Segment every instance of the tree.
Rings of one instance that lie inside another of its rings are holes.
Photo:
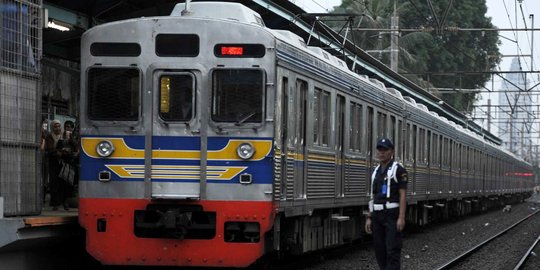
[[[334,12],[352,12],[362,14],[354,23],[361,28],[373,28],[390,29],[390,21],[395,5],[401,29],[419,29],[419,31],[401,35],[399,42],[399,70],[403,73],[423,73],[432,75],[425,75],[415,81],[423,87],[479,89],[490,79],[489,74],[466,75],[461,73],[471,71],[489,71],[499,63],[501,58],[498,48],[498,31],[457,31],[458,28],[494,28],[490,18],[485,17],[487,10],[485,0],[449,0],[445,1],[395,0],[344,0],[341,6],[337,7]],[[373,55],[383,62],[388,63],[389,54],[383,52],[388,50],[390,40],[388,32],[356,30],[354,34],[356,44]],[[435,92],[446,102],[462,112],[471,112],[477,93],[454,92],[441,95]],[[443,76],[436,74],[442,72],[457,72],[455,76]]]

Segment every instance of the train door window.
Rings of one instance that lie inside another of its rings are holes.
[[[371,155],[373,152],[373,133],[374,111],[373,107],[369,106],[367,108],[367,126],[366,130],[367,134],[366,138],[367,142],[368,155]]]
[[[448,151],[447,146],[448,141],[447,138],[441,135],[440,139],[441,147],[441,159],[440,161],[441,165],[447,166],[447,155]]]
[[[454,166],[455,168],[460,170],[462,169],[461,164],[462,154],[461,144],[460,144],[456,142],[455,145],[454,150],[455,148],[454,156],[454,160],[455,166]]]
[[[255,123],[262,122],[263,110],[264,84],[264,75],[261,70],[241,69],[218,69],[213,72],[212,113],[212,120],[218,122],[235,122],[235,125],[239,126],[245,123]]]
[[[468,162],[467,157],[468,159],[467,151],[468,151],[467,147],[463,145],[462,147],[461,156],[461,167],[463,170],[467,170],[467,164]]]
[[[439,162],[439,157],[438,159],[439,151],[439,145],[438,134],[434,133],[432,133],[432,142],[431,146],[432,148],[431,155],[432,163],[435,165],[433,166],[438,166]]]
[[[390,138],[395,145],[397,143],[396,136],[396,118],[394,115],[390,115],[390,122],[389,131],[388,133]]]
[[[382,112],[378,112],[377,115],[377,138],[387,137],[388,136],[387,131],[387,116],[386,114]]]
[[[335,143],[336,157],[339,162],[336,168],[336,184],[335,186],[336,190],[335,195],[339,197],[343,197],[345,192],[344,178],[345,174],[345,167],[343,162],[345,158],[344,154],[345,130],[345,97],[339,94],[336,96],[335,123]]]
[[[415,154],[416,148],[415,150],[416,131],[416,125],[407,124],[408,134],[408,148],[407,152],[408,156],[408,161],[415,162]]]
[[[141,86],[140,77],[140,71],[135,68],[92,68],[88,70],[88,117],[93,120],[126,121],[137,121],[139,117],[140,91]]]
[[[455,142],[454,145],[453,159],[454,166],[453,167],[457,170],[461,170],[460,165],[462,164],[460,163],[461,157],[461,147],[459,143]]]
[[[297,117],[297,136],[299,145],[305,146],[306,142],[305,143],[306,136],[305,138],[306,130],[306,119],[307,115],[306,110],[307,109],[306,102],[306,96],[308,88],[307,82],[301,80],[297,80],[296,85],[296,108],[298,109],[296,117]]]
[[[349,134],[350,142],[349,148],[353,151],[358,152],[362,151],[361,143],[362,139],[362,131],[361,129],[363,121],[363,109],[362,105],[352,102],[351,101],[350,126],[350,130]]]
[[[426,146],[424,150],[425,152],[425,157],[426,163],[431,164],[433,161],[433,151],[432,153],[434,146],[433,141],[433,137],[431,131],[427,130],[426,133]]]
[[[357,114],[356,113],[357,108],[355,103],[354,102],[350,102],[350,107],[349,136],[349,149],[353,151],[357,150],[356,147],[357,147],[356,142],[356,136],[358,121],[358,119],[356,119]]]
[[[318,145],[321,139],[320,138],[320,133],[319,135],[320,130],[319,126],[320,112],[320,102],[322,91],[322,90],[316,87],[315,87],[314,91],[313,110],[313,143],[314,145]]]
[[[450,163],[451,169],[456,169],[456,164],[455,159],[456,161],[456,155],[457,157],[458,153],[456,149],[456,144],[453,139],[452,141],[451,139],[450,144]]]
[[[452,168],[453,168],[452,157],[454,156],[453,141],[454,140],[448,139],[448,152],[447,159],[448,165]]]
[[[282,95],[281,106],[282,108],[281,123],[279,123],[281,126],[281,144],[280,146],[282,150],[281,155],[281,163],[282,165],[280,190],[282,199],[286,199],[287,189],[286,191],[287,177],[287,172],[288,174],[287,167],[287,138],[288,132],[287,123],[289,116],[288,112],[289,108],[288,102],[289,90],[288,77],[282,77],[281,91]]]
[[[396,135],[394,143],[397,144],[395,154],[397,160],[402,160],[403,156],[404,143],[403,128],[403,122],[402,120],[398,120],[397,126]]]
[[[424,157],[425,151],[426,142],[425,133],[425,129],[421,128],[418,128],[418,140],[417,151],[418,149],[417,157],[417,161],[420,163],[425,163]]]
[[[447,151],[445,151],[447,166],[450,167],[452,166],[451,161],[451,157],[453,156],[452,141],[451,139],[447,138]]]
[[[329,144],[330,122],[330,93],[325,91],[322,92],[321,101],[321,133],[322,145],[324,146],[328,146]]]
[[[434,166],[438,164],[437,160],[438,150],[438,135],[434,133],[432,133],[431,140],[431,146],[428,150],[430,153],[430,164],[432,164]]]
[[[192,76],[188,75],[177,74],[169,75],[165,74],[165,75],[160,76],[160,107],[160,117],[166,121],[189,121],[193,115],[194,94],[193,96],[194,86],[194,81]]]
[[[313,126],[314,124],[313,139],[314,145],[323,146],[328,146],[329,136],[329,113],[330,104],[329,106],[330,98],[330,93],[318,88],[315,88],[314,95],[314,106],[313,104],[314,121]]]

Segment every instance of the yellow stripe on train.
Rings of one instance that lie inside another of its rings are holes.
[[[83,138],[81,143],[84,153],[91,158],[101,158],[96,151],[96,147],[99,142],[106,140],[112,143],[115,149],[109,159],[144,159],[144,149],[135,149],[128,146],[125,142],[123,138]],[[261,160],[267,156],[271,150],[272,142],[269,140],[229,140],[227,145],[221,149],[217,150],[208,150],[208,160],[241,160],[238,156],[236,152],[237,147],[242,143],[251,143],[256,151],[250,161],[256,161]],[[152,159],[175,159],[180,160],[184,159],[191,160],[196,160],[200,159],[200,150],[172,150],[154,149],[152,152]]]
[[[163,165],[152,165],[151,179],[167,179],[190,180],[200,180],[200,166],[185,166]],[[207,180],[230,180],[232,179],[246,169],[248,167],[236,167],[214,166],[207,166]],[[121,178],[127,178],[144,179],[144,165],[107,165],[105,166]]]

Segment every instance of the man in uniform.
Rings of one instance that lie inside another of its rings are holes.
[[[368,234],[373,233],[375,252],[378,265],[381,270],[401,269],[402,231],[405,225],[406,203],[407,171],[399,164],[393,160],[394,150],[394,146],[391,140],[387,138],[382,138],[377,143],[376,147],[379,164],[373,172],[371,180],[372,198],[369,204],[369,213],[366,220],[365,229]]]

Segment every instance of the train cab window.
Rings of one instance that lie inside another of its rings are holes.
[[[113,43],[103,42],[101,43],[92,43],[90,49],[91,54],[94,56],[109,56],[114,57],[112,56],[125,57],[135,57],[141,55],[141,48],[139,44],[135,43]]]
[[[139,116],[140,74],[139,70],[135,68],[91,68],[88,72],[87,84],[88,86],[88,117],[93,120],[128,121],[137,121]]]
[[[194,34],[159,34],[156,36],[155,47],[155,52],[157,56],[164,57],[195,57],[199,55],[199,37]]]
[[[247,123],[260,123],[262,120],[264,88],[264,73],[260,70],[236,69],[218,69],[213,72],[213,81],[212,104],[211,112],[213,121],[220,122],[233,122],[238,126]]]
[[[189,121],[193,115],[193,87],[193,77],[188,75],[164,75],[160,77],[160,117],[166,121]]]

